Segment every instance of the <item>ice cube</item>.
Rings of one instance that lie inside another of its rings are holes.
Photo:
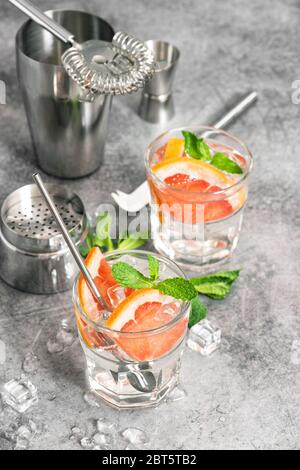
[[[96,445],[102,446],[100,447],[108,449],[113,443],[113,440],[111,435],[103,433],[95,433],[92,438]]]
[[[82,448],[87,449],[93,449],[94,445],[95,447],[95,442],[93,441],[94,440],[87,437],[85,437],[81,439],[80,443],[82,447]]]
[[[34,421],[30,420],[29,420],[28,424],[29,424],[30,431],[33,437],[34,436],[42,433],[42,426],[36,424]]]
[[[207,356],[214,352],[219,346],[221,342],[221,332],[220,328],[212,322],[205,319],[195,325],[190,329],[187,344],[189,348],[195,351],[200,353],[202,355]]]
[[[17,434],[19,438],[25,439],[29,441],[32,435],[32,433],[30,429],[27,426],[23,425],[22,426],[21,425],[17,431]]]
[[[85,402],[91,406],[94,407],[101,407],[99,399],[91,392],[86,392],[83,397]]]
[[[14,379],[5,384],[3,388],[2,394],[2,398],[4,402],[18,412],[23,413],[33,405],[38,402],[37,388],[24,376],[19,379]]]
[[[131,444],[135,446],[145,445],[148,441],[148,437],[144,431],[140,429],[136,428],[127,428],[121,433],[123,437],[123,438]]]
[[[69,325],[68,319],[64,319],[61,323],[61,328],[57,332],[55,338],[50,338],[47,342],[47,349],[50,354],[58,354],[63,352],[67,348],[71,346],[74,342],[76,338],[76,334],[74,329]]]
[[[28,449],[29,445],[29,441],[26,439],[21,437],[17,437],[16,443],[14,449],[15,450],[24,450]]]
[[[98,419],[96,423],[97,430],[101,433],[107,434],[113,431],[115,426],[114,423],[112,423],[109,421],[105,419]]]
[[[122,255],[117,261],[118,262],[124,262],[128,264],[129,264],[142,273],[147,276],[149,275],[149,271],[148,264],[147,260],[144,259],[137,256],[126,255]]]
[[[156,313],[156,315],[158,315],[162,313],[170,316],[170,320],[174,318],[179,312],[180,308],[181,305],[179,301],[172,301],[174,302],[164,304]]]
[[[67,346],[71,346],[75,340],[75,338],[74,331],[67,329],[62,328],[60,331],[58,331],[56,338],[58,342],[59,342],[63,345]]]
[[[50,402],[55,400],[56,399],[56,395],[55,392],[49,392],[47,395],[47,400],[50,401]]]
[[[57,354],[63,352],[64,348],[65,349],[63,344],[60,343],[55,340],[49,339],[47,342],[47,348],[49,353],[52,354]]]
[[[80,436],[82,435],[82,431],[79,427],[75,426],[71,428],[72,434],[75,436]]]
[[[117,286],[111,286],[107,291],[108,296],[111,304],[114,309],[118,307],[118,306],[122,301],[126,299],[125,291],[123,287]]]
[[[29,351],[25,356],[22,366],[24,372],[29,373],[35,373],[37,370],[39,366],[39,361],[36,355],[31,351]]]

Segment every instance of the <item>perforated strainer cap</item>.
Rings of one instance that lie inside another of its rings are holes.
[[[20,250],[40,254],[59,251],[66,248],[65,243],[56,225],[56,223],[39,191],[35,185],[27,185],[11,193],[5,200],[1,209],[1,230],[3,235],[8,242]],[[59,212],[68,228],[75,243],[79,243],[85,236],[87,225],[87,220],[82,201],[77,195],[68,191],[60,186],[48,184],[47,188],[54,200]]]

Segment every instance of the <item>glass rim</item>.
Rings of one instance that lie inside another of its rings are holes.
[[[234,188],[237,188],[245,182],[252,170],[253,164],[253,156],[247,145],[243,143],[240,139],[222,129],[218,129],[211,126],[193,125],[191,126],[183,126],[169,129],[165,131],[158,136],[148,145],[145,156],[145,163],[147,174],[158,184],[179,194],[204,195],[216,195],[216,196],[225,194]],[[199,131],[212,131],[223,135],[235,141],[245,149],[250,162],[249,167],[240,179],[233,184],[217,191],[208,191],[204,192],[194,191],[188,191],[184,189],[174,187],[169,185],[162,180],[158,178],[156,174],[151,170],[150,157],[151,151],[154,145],[161,139],[173,132],[179,132],[183,130]]]
[[[124,337],[139,337],[143,335],[154,335],[170,329],[172,325],[175,325],[178,321],[184,317],[188,310],[191,302],[187,301],[181,301],[182,303],[179,313],[168,323],[159,327],[149,330],[134,332],[125,332],[108,328],[90,319],[85,312],[80,304],[77,287],[79,278],[81,273],[79,273],[76,277],[74,282],[72,291],[73,303],[76,309],[78,309],[80,315],[88,325],[93,327],[97,331],[111,334],[112,333]],[[183,278],[187,279],[186,275],[176,263],[163,255],[145,250],[128,250],[124,251],[115,251],[104,254],[105,259],[116,256],[132,255],[141,254],[145,256],[149,255],[154,256],[168,265],[171,265]],[[178,299],[174,299],[175,302]]]

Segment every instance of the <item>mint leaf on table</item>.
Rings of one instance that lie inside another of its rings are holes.
[[[183,278],[172,278],[159,282],[154,286],[162,293],[173,297],[180,300],[186,301],[190,301],[198,295],[197,291],[190,281]]]
[[[145,276],[128,263],[122,262],[118,262],[112,265],[112,272],[113,276],[120,286],[125,287],[136,289],[151,288],[153,287],[153,281]]]
[[[159,262],[156,258],[150,255],[148,257],[149,272],[151,280],[155,281],[156,280],[159,278],[159,271],[160,267]]]
[[[198,298],[194,298],[191,302],[191,309],[189,319],[188,327],[190,328],[206,317],[208,313],[208,309],[207,308]]]
[[[209,146],[205,143],[203,138],[199,138],[194,134],[191,132],[186,131],[182,131],[185,141],[185,152],[190,156],[195,159],[204,160],[202,161],[207,161],[211,160],[211,156]]]
[[[213,274],[197,278],[192,278],[190,281],[196,289],[198,293],[202,294],[214,299],[224,299],[231,291],[231,286],[239,276],[240,270],[235,270],[233,271],[226,271]]]
[[[210,163],[217,168],[228,173],[235,174],[241,174],[244,172],[243,171],[240,166],[228,157],[225,153],[219,152],[213,156],[213,157]]]

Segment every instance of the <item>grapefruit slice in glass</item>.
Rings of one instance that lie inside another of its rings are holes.
[[[187,317],[182,318],[173,324],[168,329],[167,325],[174,320],[179,313],[180,309],[180,304],[171,297],[163,295],[157,289],[142,289],[134,292],[126,299],[124,300],[105,323],[105,326],[113,330],[112,336],[116,343],[127,353],[129,357],[140,362],[158,359],[173,349],[185,335],[188,321]],[[161,331],[159,329],[163,326],[167,327]],[[115,331],[120,331],[120,335]]]

